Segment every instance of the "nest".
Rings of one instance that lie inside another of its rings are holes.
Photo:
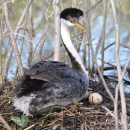
[[[97,82],[92,80],[90,80],[90,89],[92,92],[96,92],[102,95],[103,101],[100,105],[93,105],[89,104],[88,100],[86,99],[83,100],[77,104],[73,104],[68,108],[64,108],[60,111],[58,112],[54,112],[47,115],[43,115],[35,117],[29,117],[29,122],[28,126],[26,126],[25,130],[53,130],[99,130],[97,129],[104,130],[111,130],[115,129],[115,123],[113,115],[114,109],[114,105],[101,82]],[[19,111],[16,111],[12,105],[11,104],[11,96],[17,82],[17,78],[15,80],[11,82],[7,81],[0,86],[0,96],[1,94],[0,101],[0,109],[1,117],[5,120],[5,124],[1,123],[1,119],[0,122],[0,130],[5,130],[6,125],[8,125],[13,129],[20,130],[21,128],[12,121],[11,118],[13,116],[20,116],[23,114]],[[128,126],[130,130],[130,95],[126,94],[127,111],[128,119]],[[108,86],[113,96],[115,94],[115,90],[113,86],[108,81]],[[120,119],[121,109],[121,105],[120,98],[119,96],[118,107],[118,111],[119,117]],[[121,129],[121,124],[120,122],[119,128]],[[109,111],[105,110],[108,109]]]

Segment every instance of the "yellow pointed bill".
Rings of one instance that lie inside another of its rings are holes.
[[[74,25],[79,28],[83,30],[85,30],[85,28],[80,24],[76,22],[73,22]]]

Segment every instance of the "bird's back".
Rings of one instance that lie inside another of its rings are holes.
[[[28,70],[27,70],[25,74],[19,81],[16,86],[16,88],[13,95],[14,99],[19,99],[22,97],[29,97],[30,102],[29,103],[29,107],[30,105],[34,106],[38,106],[42,108],[46,108],[46,107],[58,105],[65,106],[71,103],[72,101],[77,102],[83,98],[85,92],[87,91],[88,83],[85,78],[81,74],[77,73],[74,69],[72,69],[63,63],[59,62],[49,61],[42,61],[37,63]],[[30,96],[32,97],[30,100]],[[13,100],[14,102],[16,101],[14,100]],[[14,105],[15,106],[18,104]],[[26,111],[25,114],[27,113]]]

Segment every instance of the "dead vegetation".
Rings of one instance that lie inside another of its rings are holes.
[[[26,128],[22,128],[25,130],[40,130],[42,129],[47,130],[51,129],[56,130],[99,130],[97,129],[104,130],[111,130],[115,129],[114,108],[113,103],[109,97],[102,83],[91,80],[90,81],[90,88],[89,90],[93,92],[97,92],[101,94],[103,98],[103,100],[102,104],[98,105],[92,105],[86,100],[84,100],[77,104],[70,105],[70,107],[68,108],[63,108],[61,111],[57,112],[50,113],[49,115],[44,115],[36,117],[29,117],[29,122]],[[8,129],[7,126],[8,124],[10,128],[14,130],[18,130],[23,129],[16,124],[10,119],[14,116],[18,116],[19,117],[23,114],[19,111],[14,109],[11,104],[11,96],[16,83],[17,83],[17,79],[16,79],[11,82],[7,81],[3,83],[0,87],[0,93],[1,97],[0,98],[0,110],[1,116],[5,121],[5,123],[3,124],[0,117],[0,129],[3,130]],[[127,114],[128,116],[128,127],[130,130],[130,95],[126,93]],[[115,94],[115,90],[113,86],[111,84],[110,86],[110,81],[108,81],[107,84],[113,96]],[[120,118],[121,110],[121,105],[120,98],[119,96],[118,107],[118,112]],[[121,122],[119,119],[119,127],[121,130]]]

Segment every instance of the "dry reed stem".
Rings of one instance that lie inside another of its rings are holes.
[[[22,130],[28,130],[36,126],[38,123],[36,123],[32,125]]]
[[[103,49],[105,50],[107,49],[116,43],[114,42],[110,44]],[[120,47],[121,46],[125,48],[130,49],[130,46],[125,45],[120,43]],[[99,52],[102,53],[102,52],[103,51]]]
[[[0,81],[2,81],[2,39],[1,41],[2,35],[2,18],[0,22],[1,23],[0,26]]]
[[[1,115],[0,116],[0,120],[3,124],[6,129],[9,130],[13,130],[11,128]]]
[[[4,13],[5,18],[8,29],[10,33],[10,38],[12,42],[12,44],[11,44],[15,53],[16,58],[18,67],[19,67],[20,74],[21,76],[25,73],[24,72],[21,60],[18,49],[17,44],[16,44],[13,32],[10,22],[9,15],[8,16],[9,13],[7,5],[5,2],[7,1],[3,0],[2,0]]]
[[[40,44],[38,53],[38,57],[39,61],[42,60],[42,56],[41,58],[42,54],[42,52],[45,40],[48,29],[49,25],[49,23],[47,23],[45,29],[45,30],[42,37],[40,41]]]
[[[86,12],[87,13],[90,11],[99,4],[102,0],[100,0],[96,2],[93,6],[89,8]]]
[[[130,55],[129,57],[124,68],[123,67],[123,71],[121,75],[120,81],[118,83],[117,88],[119,88],[123,78],[125,74],[130,61]]]
[[[119,24],[118,24],[116,12],[115,7],[114,1],[112,0],[110,0],[110,3],[112,8],[113,16],[115,23],[115,33],[116,37],[115,56],[117,68],[118,75],[118,79],[120,82],[121,76],[121,70],[119,58],[119,54],[120,42],[119,27]],[[124,91],[123,82],[121,82],[120,87],[121,105],[122,103],[122,116],[123,114],[122,118],[123,116],[122,122],[123,120],[122,124],[123,122],[123,129],[126,130],[128,129],[127,124],[127,117],[126,104]],[[117,96],[115,96],[114,108],[115,110],[115,129],[117,130],[119,129],[118,124],[118,113],[117,106],[118,95],[118,91],[117,90],[115,95],[117,95]]]
[[[86,13],[86,9],[89,10],[90,2],[91,1],[87,1],[86,6],[85,8],[85,3],[83,4],[82,2],[83,6],[84,18],[84,22],[86,30],[86,32],[83,36],[83,42],[85,42],[86,40],[85,36],[86,38],[87,36],[87,41],[90,41],[89,42],[87,46],[88,50],[87,48],[88,53],[87,51],[88,59],[88,74],[90,74],[90,65],[91,65],[90,61],[91,63],[90,58],[91,60],[90,55],[90,44],[92,43],[91,38],[91,30],[90,21],[90,17],[91,15],[89,11],[86,15],[85,11]],[[84,54],[85,52],[83,59],[85,60],[83,61],[86,62],[86,46],[86,44],[84,48]],[[85,63],[85,68],[86,67],[86,63]]]
[[[31,3],[29,10],[29,17],[30,27],[29,31],[30,29],[29,35],[30,39],[29,44],[28,55],[29,53],[28,60],[28,67],[30,67],[32,63],[33,57],[33,45],[32,41],[34,36],[33,23],[33,14],[32,9],[33,11],[32,6],[32,5]],[[29,0],[29,4],[31,1],[32,0]]]
[[[96,56],[98,53],[99,49],[102,43],[103,44],[104,44],[105,36],[106,24],[107,10],[107,1],[105,0],[104,3],[104,18],[102,30],[100,36],[100,37],[97,44],[96,49]],[[104,47],[102,47],[102,54],[104,51]]]
[[[60,59],[60,29],[61,31],[60,26],[60,0],[53,0],[53,6],[54,12],[55,26],[55,42],[54,55],[54,59],[55,61],[59,61]]]
[[[130,61],[130,55],[129,57],[126,64],[124,68],[120,79],[117,86],[116,85],[116,89],[115,92],[116,90],[115,95],[115,104],[116,102],[115,108],[116,106],[117,108],[118,97],[118,91],[120,86],[121,88],[120,84],[121,86],[122,80],[125,74]],[[126,120],[123,120],[122,123],[122,125],[124,125],[123,122]],[[125,117],[120,118],[123,119]],[[117,109],[116,107],[116,112],[117,110]],[[117,116],[118,116],[118,115],[117,114]],[[122,116],[123,116],[123,115],[122,114]],[[127,126],[125,126],[125,127],[126,127]],[[124,126],[123,126],[123,127],[124,127]]]
[[[103,106],[101,107],[106,110],[114,119],[115,117],[115,116],[107,107]],[[118,122],[121,126],[122,124],[120,120],[119,119]]]
[[[106,91],[110,97],[113,102],[115,101],[113,100],[115,100],[108,87],[107,86],[107,85],[104,79],[98,64],[97,62],[97,58],[95,54],[94,55],[94,50],[92,44],[90,44],[92,54],[93,62],[95,62],[99,75],[102,82],[106,90]]]
[[[104,65],[104,50],[105,42],[106,28],[107,12],[107,8],[108,2],[109,1],[103,0],[104,8],[104,18],[102,30],[101,36],[100,39],[101,37],[102,48],[102,52],[101,56],[102,54],[101,59],[102,59],[101,62],[101,71],[103,75]]]
[[[83,14],[84,14],[83,17],[84,26],[86,30],[86,33],[84,33],[82,39],[83,43],[85,43],[87,39],[86,38],[88,30],[87,25],[87,18],[86,20],[87,16],[85,12],[86,12],[86,2],[83,0],[82,0]],[[86,69],[86,46],[85,44],[83,51],[83,62]],[[90,60],[88,60],[88,64],[90,64]],[[89,39],[88,40],[89,42]],[[89,45],[89,44],[88,43],[88,45]],[[78,50],[79,50],[79,49],[78,48]],[[88,55],[88,57],[89,57],[89,56]]]

